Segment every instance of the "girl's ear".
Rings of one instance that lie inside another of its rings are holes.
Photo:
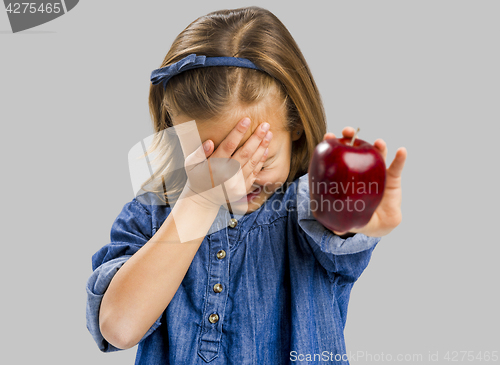
[[[303,130],[302,126],[299,126],[291,132],[292,134],[292,141],[295,141],[299,139],[302,135],[304,133]]]

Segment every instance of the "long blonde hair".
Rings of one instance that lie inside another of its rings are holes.
[[[164,91],[162,83],[150,86],[149,107],[155,133],[173,127],[172,118],[173,113],[180,113],[196,120],[205,120],[227,114],[234,105],[252,106],[258,103],[275,90],[279,90],[279,94],[285,104],[287,117],[286,131],[292,131],[298,127],[304,130],[299,139],[293,142],[291,163],[287,184],[306,173],[314,148],[322,139],[326,131],[326,118],[320,95],[309,68],[297,44],[283,23],[271,11],[255,6],[235,9],[214,11],[193,21],[177,36],[160,67],[164,67],[176,62],[193,53],[210,57],[238,57],[248,59],[263,71],[237,67],[210,67],[193,69],[183,72],[169,80]],[[146,190],[146,186],[153,187],[155,192],[165,193],[165,182],[163,178],[161,184],[152,184],[158,177],[153,176],[141,187]],[[169,166],[166,161],[159,170],[170,168],[179,169],[183,166]],[[177,183],[182,184],[183,178],[176,174]],[[166,159],[169,153],[164,151],[160,157]],[[153,145],[160,145],[160,136]],[[170,150],[180,146],[169,146]]]

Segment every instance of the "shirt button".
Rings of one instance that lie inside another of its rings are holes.
[[[222,285],[218,283],[219,284],[215,284],[213,288],[213,289],[215,293],[219,293],[223,291],[223,287]]]
[[[223,250],[219,250],[221,251],[218,251],[216,256],[217,256],[218,259],[222,259],[225,258],[226,254],[227,253]]]
[[[232,218],[231,220],[230,218],[229,225],[231,228],[235,228],[238,222],[236,219]]]
[[[219,318],[220,317],[216,314],[211,314],[209,317],[209,322],[213,324],[218,322]]]

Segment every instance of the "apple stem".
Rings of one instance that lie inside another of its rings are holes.
[[[348,144],[351,146],[355,145],[354,144],[355,138],[356,140],[357,135],[360,130],[359,126],[357,129],[357,130],[352,138],[351,142]]]

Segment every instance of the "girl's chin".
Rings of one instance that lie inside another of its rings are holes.
[[[242,199],[239,200],[234,202],[230,202],[230,207],[234,207],[235,210],[240,212],[241,215],[241,209],[246,209],[246,213],[257,210],[262,204],[261,203],[260,194],[258,194],[247,200],[246,201]],[[231,212],[233,209],[230,209]]]
[[[243,204],[245,203],[250,204],[259,200],[259,198],[261,194],[260,190],[258,193],[251,193],[247,195],[236,201],[230,202],[232,204]]]

